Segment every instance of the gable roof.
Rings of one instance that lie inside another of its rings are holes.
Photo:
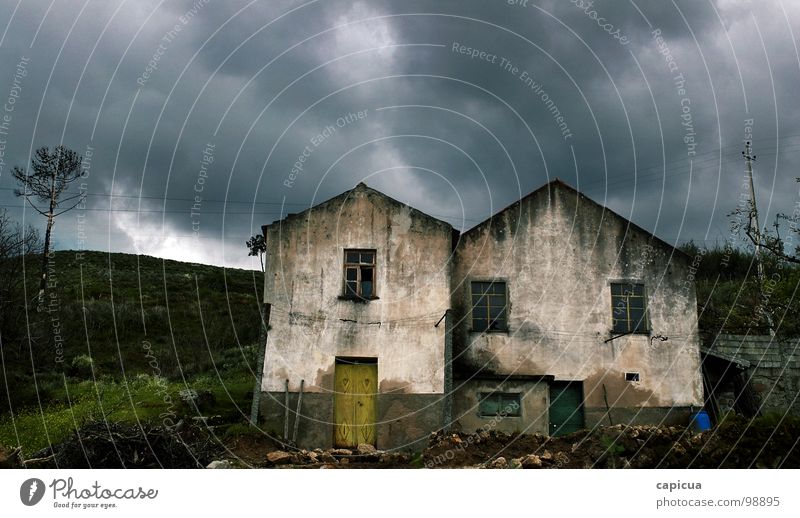
[[[287,214],[282,218],[262,227],[262,231],[275,224],[285,222],[290,219],[306,217],[310,214],[312,210],[320,208],[330,204],[343,204],[356,193],[364,193],[379,197],[395,207],[400,207],[409,210],[412,216],[421,217],[440,224],[452,230],[452,226],[447,222],[425,213],[407,204],[393,198],[382,192],[368,186],[363,182],[359,182],[355,187],[333,197],[318,203],[298,213],[293,213]]]
[[[504,213],[518,208],[522,203],[527,201],[545,190],[549,193],[551,189],[563,189],[572,193],[581,201],[587,202],[607,213],[612,217],[624,223],[626,227],[632,228],[649,236],[652,240],[686,258],[689,258],[688,254],[626,218],[600,203],[590,198],[557,177],[556,178],[538,188],[509,205],[495,213],[485,220],[479,223],[462,234],[466,236],[478,231],[484,227],[490,225],[492,221]]]
[[[623,223],[628,227],[643,233],[664,247],[673,251],[683,257],[690,258],[686,253],[605,206],[588,197],[559,178],[555,178],[495,213],[488,218],[459,235],[467,236],[480,230],[504,213],[514,209],[543,191],[560,188],[568,191],[574,194],[582,201],[588,202]],[[364,182],[360,182],[353,188],[310,207],[298,213],[288,214],[282,218],[262,227],[262,232],[272,225],[296,218],[305,217],[313,210],[332,203],[343,204],[353,193],[363,192],[377,196],[396,206],[409,209],[412,215],[419,216],[446,226],[454,232],[458,232],[449,223],[421,211],[405,203],[399,201],[382,192],[368,186]]]

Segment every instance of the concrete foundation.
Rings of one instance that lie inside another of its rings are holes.
[[[378,416],[376,425],[377,437],[376,448],[384,450],[420,451],[426,446],[428,435],[432,432],[441,429],[443,412],[443,394],[377,394]],[[300,447],[308,449],[333,447],[333,393],[304,393],[296,443]],[[262,394],[260,423],[264,430],[277,437],[283,436],[285,409],[283,392],[267,392]],[[297,392],[290,392],[289,417],[290,440],[296,416]]]

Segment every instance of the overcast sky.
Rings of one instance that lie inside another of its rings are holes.
[[[228,266],[254,267],[243,241],[284,212],[297,212],[363,182],[465,230],[556,176],[669,242],[723,242],[728,236],[728,216],[743,193],[743,141],[753,131],[757,196],[762,222],[771,222],[777,212],[791,212],[799,199],[796,177],[800,175],[800,55],[800,1],[660,1],[533,1],[431,1],[57,0],[1,0],[0,5],[0,149],[0,203],[16,217],[40,226],[43,219],[14,198],[10,167],[27,164],[35,148],[62,143],[87,157],[87,209],[62,215],[56,222],[55,247],[132,252]]]

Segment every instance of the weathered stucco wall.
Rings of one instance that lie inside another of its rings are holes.
[[[603,418],[606,396],[610,407],[668,408],[703,404],[694,284],[688,281],[689,258],[559,182],[551,183],[461,237],[457,248],[453,277],[454,312],[462,317],[454,329],[454,351],[458,373],[481,371],[496,374],[553,375],[556,380],[583,380],[588,424]],[[651,335],[630,335],[604,343],[612,334],[612,310],[610,283],[616,280],[634,280],[646,284]],[[506,280],[509,297],[508,332],[470,333],[470,280]],[[640,372],[640,382],[625,382],[625,372]],[[657,335],[669,338],[662,342]]]
[[[376,436],[376,447],[383,450],[404,450],[417,451],[425,448],[430,432],[442,428],[443,399],[441,394],[400,394],[384,393],[377,395]],[[333,447],[333,398],[329,393],[304,393],[298,426],[297,444],[308,447],[317,447],[326,448]],[[284,392],[279,392],[263,393],[260,403],[260,414],[266,430],[277,437],[282,437],[285,415]],[[289,408],[289,431],[293,433],[296,414],[298,393],[290,393]]]
[[[271,305],[270,330],[266,348],[262,391],[283,391],[285,378],[289,380],[290,391],[298,391],[300,380],[305,379],[305,391],[332,393],[336,356],[377,358],[379,394],[439,394],[443,393],[445,326],[433,327],[450,305],[450,256],[452,249],[452,228],[447,224],[419,212],[359,183],[355,189],[306,211],[265,227],[267,244],[264,300]],[[376,270],[375,293],[379,299],[366,302],[342,300],[344,250],[349,248],[376,249]]]
[[[507,433],[548,434],[549,384],[545,381],[528,381],[509,379],[488,380],[472,379],[472,380],[455,380],[454,405],[455,410],[454,421],[460,429],[466,432],[485,431],[493,430]],[[520,393],[521,411],[519,416],[481,416],[479,410],[480,393]]]

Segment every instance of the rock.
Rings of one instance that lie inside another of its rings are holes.
[[[349,449],[345,449],[342,448],[338,449],[333,449],[329,450],[330,454],[336,456],[348,456],[353,455],[353,451]]]
[[[207,467],[207,469],[230,469],[233,467],[229,460],[217,460],[211,462]]]
[[[511,459],[513,460],[509,461],[508,466],[511,469],[518,469],[522,468],[520,459]]]
[[[491,462],[490,467],[494,469],[504,469],[508,467],[508,461],[503,457],[498,457],[498,458]]]
[[[214,394],[208,390],[183,389],[179,393],[179,397],[188,410],[203,411],[211,407],[213,407],[216,402]]]
[[[312,451],[318,455],[321,455],[323,452],[324,451],[320,448],[316,448]]]
[[[292,454],[284,451],[278,450],[279,451],[274,451],[267,454],[267,461],[274,465],[278,465],[292,463],[293,458]]]
[[[349,463],[349,459],[345,457],[345,458],[340,459],[339,462],[341,464],[347,464]]]
[[[319,462],[318,455],[317,453],[312,451],[313,452],[307,452],[306,457],[310,462],[315,463]]]
[[[330,453],[328,452],[324,452],[320,454],[319,453],[318,458],[319,462],[326,463],[330,463],[334,464],[338,463],[337,459]]]
[[[553,457],[551,452],[547,450],[545,450],[540,457],[541,457],[542,460],[548,460],[546,461],[552,460]]]
[[[6,469],[15,468],[21,467],[21,463],[19,457],[21,450],[20,446],[10,451],[8,451],[0,445],[0,468]]]
[[[360,443],[357,447],[357,453],[360,455],[375,455],[379,452],[375,447],[370,444]]]
[[[559,467],[564,467],[568,464],[570,460],[566,453],[562,452],[564,451],[559,451],[554,455],[554,459],[555,461]]]
[[[528,469],[538,468],[542,466],[542,461],[539,456],[534,454],[530,454],[523,458],[521,462],[522,467]]]

